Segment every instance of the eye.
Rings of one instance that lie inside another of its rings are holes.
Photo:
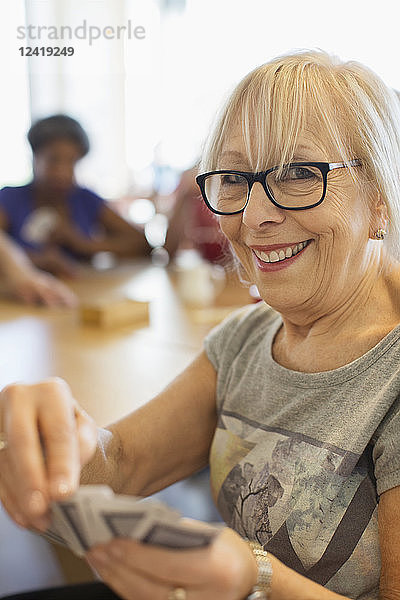
[[[279,178],[282,181],[292,181],[305,180],[316,179],[318,171],[316,173],[316,170],[305,166],[290,165],[282,174]]]
[[[224,185],[235,185],[239,184],[243,185],[243,180],[244,182],[243,176],[232,173],[228,173],[226,174],[222,174],[221,177],[221,184]]]

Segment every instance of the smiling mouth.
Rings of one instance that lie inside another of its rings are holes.
[[[291,258],[304,250],[304,248],[308,246],[311,240],[306,240],[306,241],[297,243],[297,244],[285,247],[278,250],[273,250],[268,252],[264,252],[259,250],[253,249],[253,251],[257,258],[263,262],[268,263],[274,263],[284,261]]]

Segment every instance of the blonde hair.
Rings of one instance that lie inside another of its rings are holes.
[[[299,135],[306,126],[313,122],[317,124],[323,142],[337,149],[342,161],[347,162],[356,158],[362,161],[362,169],[351,169],[354,179],[370,183],[381,196],[387,207],[388,219],[388,235],[384,243],[393,258],[400,259],[400,104],[395,92],[386,86],[378,76],[366,67],[354,61],[344,62],[322,51],[314,50],[289,54],[276,58],[252,71],[238,84],[225,105],[206,144],[201,167],[204,172],[217,169],[223,145],[231,130],[240,123],[248,160],[252,170],[258,171],[290,162],[294,156]]]

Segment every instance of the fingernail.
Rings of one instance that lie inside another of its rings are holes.
[[[32,514],[40,514],[45,512],[47,508],[47,504],[43,494],[38,490],[33,491],[28,499],[27,505],[28,511]]]
[[[56,497],[63,496],[65,496],[72,492],[72,485],[64,478],[60,478],[55,480],[52,484],[51,489],[52,487],[52,495]]]

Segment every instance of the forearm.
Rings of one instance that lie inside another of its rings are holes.
[[[100,437],[95,458],[85,470],[83,479],[85,483],[107,483],[117,492],[143,496],[151,494],[196,471],[208,463],[209,450],[216,425],[215,394],[215,371],[203,352],[196,360],[161,393],[151,401],[129,415],[104,430]]]
[[[273,573],[270,596],[270,600],[349,600],[348,598],[331,591],[299,574],[285,565],[275,557],[269,554],[272,565]]]
[[[21,274],[33,270],[33,264],[23,250],[21,249],[9,239],[5,233],[0,233],[0,267],[1,271],[6,277],[6,278],[11,280],[17,278],[19,274]]]
[[[116,430],[112,428],[100,430],[97,448],[94,458],[83,468],[81,476],[81,485],[100,484],[108,485],[117,493],[122,493],[139,496],[148,496],[189,475],[208,463],[208,443],[203,452],[198,451],[196,456],[187,456],[185,461],[181,454],[179,461],[167,439],[164,444],[159,438],[157,444],[149,444],[146,440],[145,430],[143,436],[136,436],[137,455],[133,449],[133,443],[129,444],[129,449],[124,447]]]
[[[126,448],[122,447],[122,462],[120,466],[120,491],[124,493],[147,496],[167,487],[172,484],[187,477],[208,464],[209,450],[212,438],[212,433],[205,430],[194,432],[192,427],[179,427],[180,415],[171,415],[171,420],[167,425],[167,431],[161,421],[151,426],[146,416],[139,420],[143,427],[137,427],[135,450],[132,443]],[[146,433],[150,430],[151,434]]]
[[[83,255],[91,256],[98,252],[112,252],[117,255],[123,257],[148,255],[150,251],[150,247],[146,240],[145,236],[138,231],[135,230],[131,235],[111,236],[107,236],[96,238],[91,238],[82,242],[82,246],[79,250]]]
[[[144,407],[138,411],[134,437],[130,442],[121,446],[118,487],[120,492],[135,495],[147,496],[160,490],[186,477],[204,467],[208,462],[209,448],[211,443],[213,426],[210,418],[208,427],[203,423],[195,430],[190,423],[184,423],[185,417],[173,411],[167,415],[154,418],[158,411],[156,407],[160,405],[160,398],[153,400],[154,403]],[[122,439],[127,439],[126,435],[122,435]]]

